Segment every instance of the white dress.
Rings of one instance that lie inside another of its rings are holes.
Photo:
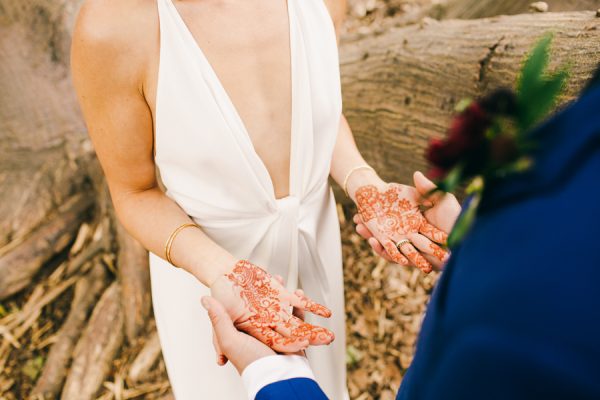
[[[332,154],[338,131],[342,107],[337,46],[333,24],[323,0],[288,0],[292,62],[292,115],[290,181],[290,196],[276,200],[270,175],[255,150],[243,123],[220,81],[171,0],[157,0],[160,22],[160,57],[155,120],[155,160],[168,196],[176,202],[213,240],[238,258],[248,260],[284,277],[290,289],[302,287],[308,295],[332,309],[333,317],[329,320],[308,315],[308,321],[328,327],[337,337],[331,346],[310,347],[307,355],[319,382],[330,398],[335,400],[347,398],[345,360],[345,333],[342,265],[340,233],[333,194],[328,182]],[[154,313],[169,378],[177,400],[246,399],[241,379],[231,365],[216,366],[210,323],[199,299],[210,292],[190,274],[171,265],[156,254],[150,253],[150,264]]]

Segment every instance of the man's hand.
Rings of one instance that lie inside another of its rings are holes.
[[[202,298],[202,304],[208,312],[213,327],[215,348],[222,358],[221,364],[225,364],[225,360],[229,359],[239,372],[241,374],[247,366],[258,359],[276,354],[273,350],[258,340],[247,334],[241,332],[236,329],[230,316],[221,303],[215,299],[207,296]]]
[[[327,318],[331,316],[331,311],[325,307],[314,302],[299,292],[293,293],[288,292],[280,282],[263,269],[245,260],[241,260],[236,264],[231,272],[220,277],[211,287],[212,296],[223,305],[237,329],[251,335],[277,352],[293,353],[304,349],[309,345],[328,345],[334,340],[334,333],[324,328],[306,323],[292,313],[292,308],[295,307]]]
[[[433,196],[429,198],[425,197],[436,185],[427,179],[421,172],[415,172],[414,177],[415,188],[396,184],[389,185],[383,193],[379,190],[375,191],[371,188],[365,188],[361,198],[357,194],[356,198],[360,213],[354,216],[354,221],[357,225],[356,232],[366,239],[375,252],[389,261],[407,265],[406,257],[398,252],[393,241],[398,241],[405,238],[411,241],[411,244],[402,245],[403,253],[410,258],[413,263],[427,271],[432,265],[439,270],[447,258],[447,253],[438,246],[435,242],[443,244],[454,223],[460,212],[460,205],[454,196],[450,194]],[[423,213],[424,219],[418,209],[419,204],[430,208]],[[359,200],[366,206],[361,209]],[[370,219],[366,224],[364,219]],[[422,253],[418,254],[417,249]]]
[[[449,193],[437,193],[429,198],[425,197],[437,186],[420,172],[416,172],[413,176],[415,188],[421,196],[420,203],[425,206],[430,208],[425,211],[424,215],[428,222],[440,229],[448,234],[450,233],[461,211],[461,207],[455,196]]]

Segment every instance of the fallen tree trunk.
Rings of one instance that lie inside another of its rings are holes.
[[[455,18],[462,19],[473,19],[491,17],[501,15],[512,15],[530,12],[530,5],[535,2],[531,0],[450,0],[446,4],[440,5],[433,10],[432,16],[438,18],[451,19]],[[600,2],[596,0],[546,0],[549,12],[586,11],[597,10],[600,6]]]
[[[46,262],[56,254],[62,251],[74,238],[82,221],[93,206],[93,199],[86,195],[78,195],[62,206],[55,215],[51,217],[47,223],[38,229],[26,239],[13,249],[9,249],[0,258],[0,300],[4,299],[27,287],[35,275]]]
[[[125,320],[125,333],[129,343],[133,343],[145,326],[151,311],[150,281],[148,251],[135,239],[126,231],[120,222],[115,218],[114,222],[117,228],[117,240],[119,248],[118,253],[118,272],[122,290],[122,303]]]
[[[60,393],[68,370],[75,345],[79,339],[89,315],[91,309],[106,285],[106,273],[105,268],[101,263],[97,263],[87,274],[79,280],[75,286],[75,292],[70,311],[66,321],[58,333],[56,342],[53,344],[46,360],[42,374],[38,380],[30,396],[35,399],[40,396],[44,398],[56,398]]]
[[[381,174],[384,179],[410,183],[413,171],[426,169],[423,152],[430,138],[444,134],[457,103],[464,98],[473,98],[501,86],[513,87],[523,58],[543,34],[554,30],[555,36],[552,51],[552,67],[569,62],[571,74],[563,101],[574,98],[600,61],[600,21],[593,12],[532,14],[480,20],[454,20],[430,23],[390,30],[378,35],[355,35],[342,40],[340,55],[343,91],[344,111],[364,156]]]
[[[60,399],[67,400],[81,400],[94,399],[102,384],[112,367],[112,362],[117,354],[123,342],[123,314],[120,302],[120,289],[118,283],[114,282],[104,293],[95,308],[84,332],[76,347],[71,367]]]

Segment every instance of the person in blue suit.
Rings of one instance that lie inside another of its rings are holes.
[[[600,399],[600,85],[597,73],[594,84],[575,102],[532,132],[539,145],[533,156],[535,164],[529,171],[500,180],[483,198],[476,221],[470,232],[454,251],[433,293],[417,344],[414,360],[403,380],[397,399],[405,400],[526,399]],[[220,304],[210,297],[201,300],[209,312],[221,349],[241,373],[251,399],[264,400],[326,399],[302,355],[277,355],[254,339],[236,331]]]

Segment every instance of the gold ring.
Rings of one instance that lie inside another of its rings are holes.
[[[406,239],[403,239],[396,243],[396,248],[400,251],[401,251],[401,247],[406,244],[410,244],[411,243],[410,240]]]

